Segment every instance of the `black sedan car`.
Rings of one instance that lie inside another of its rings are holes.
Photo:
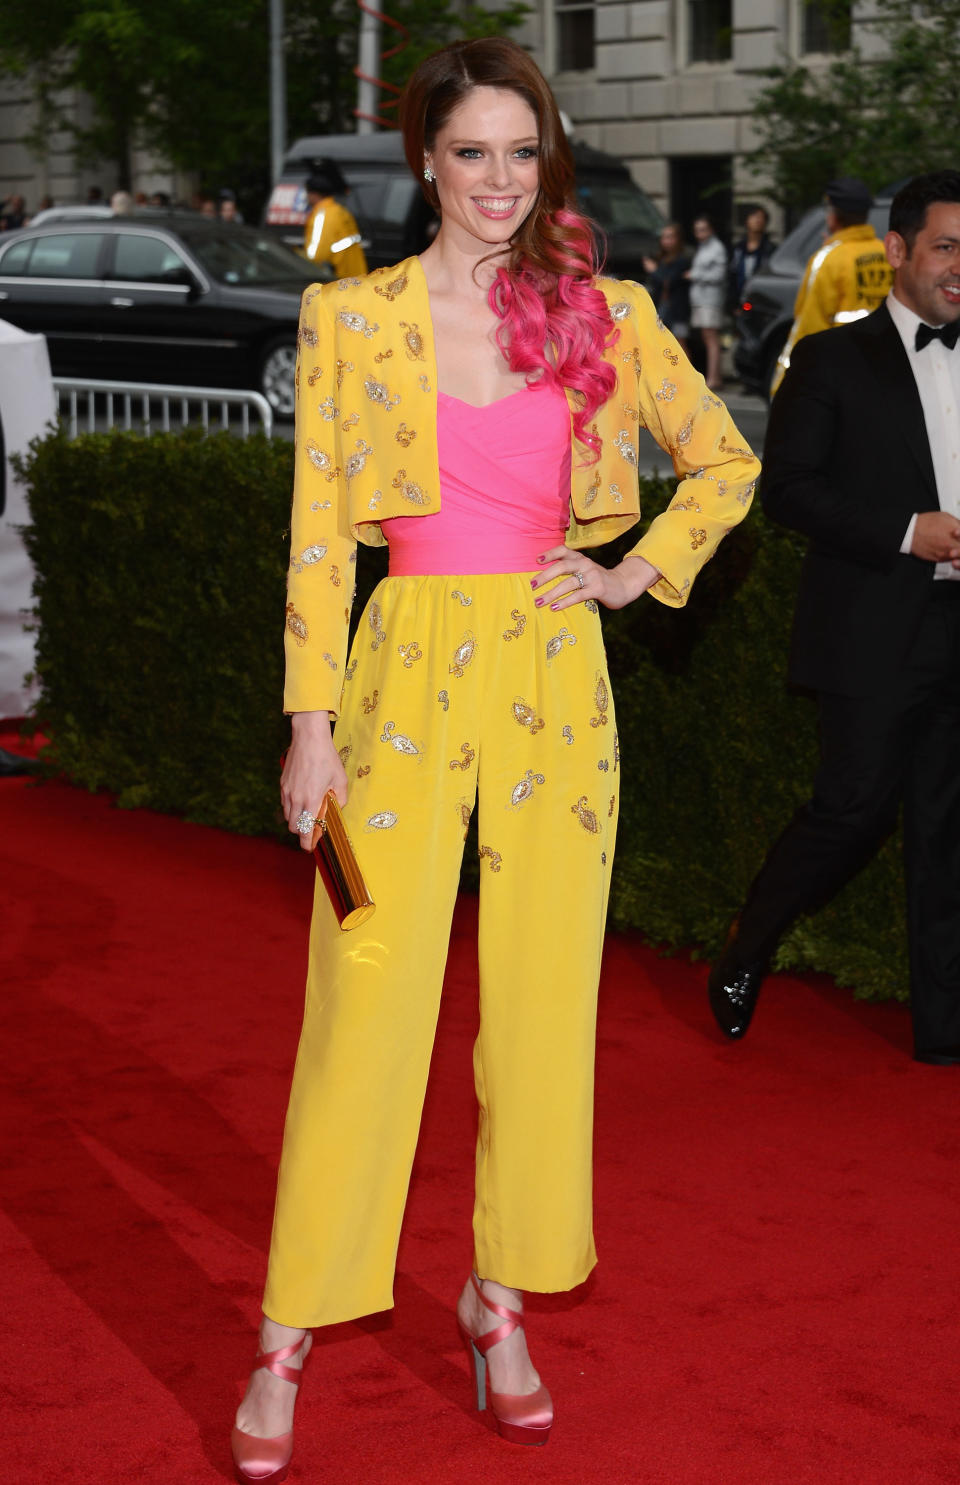
[[[53,221],[0,236],[0,317],[21,328],[46,335],[54,375],[259,390],[280,418],[292,416],[299,295],[318,270],[287,248],[259,231],[205,219],[188,212]]]

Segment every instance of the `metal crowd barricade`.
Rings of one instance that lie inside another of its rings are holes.
[[[251,410],[256,414],[265,437],[272,437],[273,413],[268,400],[256,391],[108,381],[95,379],[54,377],[53,382],[59,412],[62,416],[65,402],[68,436],[75,439],[80,431],[93,432],[119,428],[125,431],[139,431],[145,435],[183,429],[198,422],[206,433],[211,429],[211,407],[220,409],[213,426],[232,432],[230,409],[240,408],[239,431],[245,439],[251,432]],[[153,416],[153,404],[159,404],[158,417]],[[197,408],[199,416],[193,416],[191,408]],[[139,416],[133,410],[138,404],[140,409]]]

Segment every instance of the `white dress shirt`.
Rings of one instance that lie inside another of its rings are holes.
[[[960,518],[960,344],[951,351],[939,340],[932,341],[920,352],[915,349],[916,328],[924,322],[891,291],[885,303],[905,348],[921,401],[930,449],[939,504],[942,510]],[[936,563],[934,579],[960,580],[960,573],[948,562]],[[910,554],[917,518],[916,512],[909,524],[900,549],[903,554]]]

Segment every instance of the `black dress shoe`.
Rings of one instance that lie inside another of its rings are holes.
[[[740,1039],[745,1035],[754,1012],[762,983],[766,973],[766,966],[748,967],[738,962],[733,944],[721,956],[711,971],[708,981],[708,990],[711,1009],[721,1031],[731,1039]]]
[[[914,1054],[914,1060],[933,1065],[955,1065],[960,1064],[960,1046],[948,1045],[938,1050],[932,1051],[917,1050]]]

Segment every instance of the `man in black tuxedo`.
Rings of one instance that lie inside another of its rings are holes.
[[[818,693],[822,756],[811,796],[769,852],[709,981],[710,1006],[723,1032],[738,1039],[748,1028],[768,962],[782,934],[797,916],[821,906],[861,867],[893,827],[903,800],[912,1016],[916,1059],[935,1064],[960,1064],[960,347],[960,171],[943,171],[918,177],[896,193],[885,248],[896,275],[887,303],[863,319],[802,339],[771,409],[760,494],[767,514],[810,537],[798,596],[789,675],[792,682]]]

